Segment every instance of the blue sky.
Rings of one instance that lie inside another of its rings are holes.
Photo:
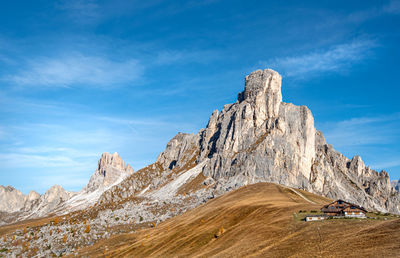
[[[86,0],[40,1],[11,1],[1,3],[0,14],[0,164],[0,184],[14,186],[26,193],[32,189],[42,193],[56,182],[69,190],[80,190],[88,181],[102,152],[117,152],[137,170],[153,162],[169,140],[178,132],[195,133],[205,126],[212,111],[236,100],[237,94],[244,86],[244,76],[256,69],[273,68],[283,75],[283,100],[299,105],[307,105],[313,112],[317,129],[322,130],[328,142],[348,157],[359,154],[367,164],[378,170],[386,169],[393,180],[400,178],[400,103],[399,99],[400,37],[400,1],[301,1],[285,1],[283,5],[275,1],[158,1]]]

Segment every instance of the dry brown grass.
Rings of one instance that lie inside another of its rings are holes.
[[[207,187],[201,183],[207,178],[202,174],[204,173],[201,173],[192,180],[182,186],[178,189],[177,194],[184,194],[197,191],[199,189]]]
[[[163,222],[155,228],[141,230],[136,233],[117,236],[99,242],[92,247],[80,250],[79,255],[100,256],[104,254],[104,246],[108,246],[109,250],[106,254],[113,257],[179,257],[194,256],[207,257],[211,256],[226,257],[237,257],[248,256],[271,257],[294,256],[298,257],[373,256],[397,256],[400,240],[400,220],[331,220],[319,222],[306,222],[295,220],[293,214],[301,210],[316,210],[331,200],[302,191],[300,192],[317,204],[311,204],[289,190],[274,184],[261,183],[242,188],[218,198],[182,215]],[[223,224],[224,232],[216,239],[214,235]]]
[[[15,223],[0,227],[0,236],[7,234],[9,234],[15,232],[16,230],[20,230],[25,229],[25,231],[27,227],[32,228],[39,228],[44,225],[49,224],[56,218],[54,217],[45,217],[47,218],[33,219],[27,220]]]

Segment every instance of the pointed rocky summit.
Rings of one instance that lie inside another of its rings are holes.
[[[105,152],[107,153],[103,153],[98,163],[97,170],[93,174],[90,179],[88,185],[83,189],[87,192],[92,192],[100,188],[104,188],[113,184],[121,180],[125,177],[133,173],[134,171],[132,167],[129,164],[125,165],[125,163],[116,151],[113,155],[112,154]]]
[[[361,205],[370,209],[388,212],[400,213],[400,198],[397,192],[391,187],[388,174],[384,171],[379,173],[366,166],[358,155],[351,160],[333,149],[331,145],[327,144],[321,132],[315,129],[313,116],[310,110],[305,106],[297,106],[290,103],[282,102],[281,87],[281,76],[276,72],[270,69],[254,71],[245,78],[245,90],[239,94],[236,103],[225,105],[221,112],[213,111],[206,128],[195,135],[185,134],[173,138],[163,153],[161,153],[156,163],[166,171],[173,169],[172,164],[183,166],[187,159],[187,153],[197,153],[195,157],[196,164],[204,164],[202,171],[203,175],[216,181],[215,186],[215,194],[220,194],[246,184],[260,182],[272,182],[305,190],[334,199],[341,198]]]

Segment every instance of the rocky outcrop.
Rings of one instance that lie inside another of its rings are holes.
[[[6,186],[6,187],[0,185],[0,211],[9,213],[18,212],[22,210],[28,209],[28,207],[32,207],[33,204],[37,202],[40,197],[40,196],[41,195],[34,191],[30,191],[28,195],[25,195],[20,191],[10,186]]]
[[[32,204],[28,206],[28,205],[24,207],[24,212],[26,213],[25,218],[30,218],[41,217],[46,215],[51,212],[53,212],[64,203],[69,199],[77,193],[67,191],[62,187],[58,185],[54,185],[42,195],[40,197],[37,201]]]
[[[24,195],[18,190],[10,186],[6,186],[6,187],[0,185],[0,211],[5,212],[14,212],[18,211],[22,208],[23,208],[28,198]]]
[[[103,153],[98,163],[97,169],[90,178],[89,182],[84,189],[85,192],[91,192],[95,191],[99,189],[103,189],[121,180],[125,177],[135,172],[129,164],[125,165],[125,163],[119,155],[118,153],[111,154],[106,152],[107,153]]]
[[[282,102],[281,87],[281,76],[273,70],[268,69],[253,72],[245,78],[245,88],[243,92],[239,93],[237,101],[232,104],[225,105],[221,112],[213,111],[206,128],[201,130],[197,135],[191,135],[179,134],[169,142],[165,151],[161,153],[157,161],[167,171],[173,168],[176,163],[181,165],[186,162],[180,156],[188,146],[198,152],[196,164],[204,162],[203,175],[214,180],[216,193],[222,193],[246,184],[261,182],[272,182],[302,189],[334,199],[338,198],[345,199],[363,206],[369,209],[387,212],[400,213],[400,195],[391,188],[388,173],[383,170],[379,173],[366,166],[360,157],[356,156],[351,160],[334,150],[332,146],[326,143],[322,133],[315,129],[313,116],[310,110],[305,106],[296,106],[292,104]]]

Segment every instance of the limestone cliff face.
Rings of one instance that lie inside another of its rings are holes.
[[[103,153],[98,163],[96,171],[94,172],[89,181],[89,182],[83,190],[87,192],[92,192],[101,188],[105,188],[115,183],[125,177],[134,172],[133,168],[129,164],[125,165],[125,163],[119,155],[118,153],[111,154],[106,152],[107,153]]]
[[[44,216],[49,213],[53,211],[72,197],[75,193],[67,191],[59,185],[54,185],[42,195],[40,197],[37,202],[30,206],[25,206],[24,211],[27,212],[27,217],[31,218],[34,217],[39,217]]]
[[[7,212],[14,212],[19,210],[24,207],[25,202],[27,198],[18,190],[10,186],[6,186],[6,187],[0,185],[0,211]]]
[[[203,171],[204,176],[213,178],[217,182],[215,189],[223,192],[246,184],[260,182],[272,182],[302,189],[332,198],[341,198],[358,204],[370,209],[386,212],[400,213],[400,194],[391,187],[388,174],[384,171],[379,173],[365,166],[360,157],[356,156],[351,160],[334,150],[332,146],[326,143],[322,132],[315,130],[312,112],[305,106],[296,106],[292,104],[282,102],[281,87],[281,76],[273,70],[256,71],[247,76],[245,80],[245,90],[239,94],[236,103],[225,105],[221,112],[213,111],[207,126],[196,135],[182,135],[171,140],[166,149],[159,157],[157,161],[164,169],[171,169],[169,164],[178,164],[182,163],[180,156],[184,148],[196,149],[199,153],[195,163],[206,161]]]
[[[10,213],[16,212],[28,216],[33,213],[35,213],[36,217],[42,216],[55,209],[59,205],[70,198],[73,194],[73,193],[66,191],[59,185],[54,185],[44,194],[42,195],[34,191],[30,191],[28,195],[24,195],[18,190],[10,186],[4,187],[0,185],[0,211]]]

